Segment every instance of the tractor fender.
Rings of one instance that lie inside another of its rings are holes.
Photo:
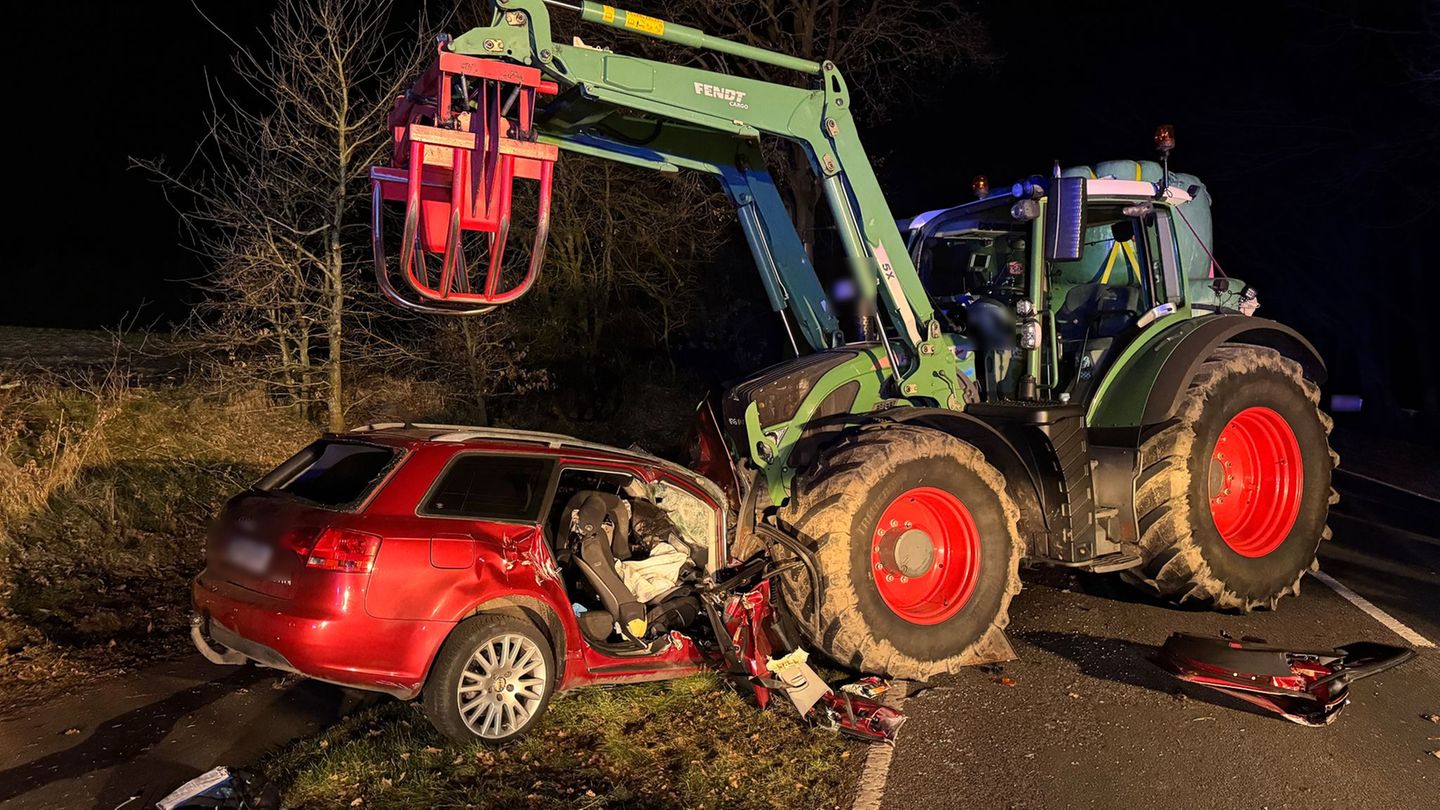
[[[1108,371],[1090,408],[1088,423],[1096,440],[1104,443],[1103,434],[1113,430],[1138,429],[1166,422],[1177,413],[1190,382],[1213,351],[1225,343],[1268,347],[1301,364],[1306,378],[1318,384],[1324,381],[1326,374],[1324,361],[1309,341],[1289,326],[1267,319],[1231,314],[1216,314],[1182,321],[1164,330]]]
[[[915,407],[899,407],[883,411],[877,422],[889,421],[923,426],[938,430],[973,446],[980,451],[986,461],[998,469],[1011,489],[1011,494],[1024,514],[1048,530],[1048,519],[1040,505],[1044,502],[1039,475],[1027,458],[1004,434],[991,424],[973,415],[943,408]]]

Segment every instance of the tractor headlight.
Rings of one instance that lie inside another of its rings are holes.
[[[1032,302],[1028,299],[1021,299],[1016,302],[1014,306],[1016,314],[1022,318],[1029,318],[1035,314],[1035,308]]]
[[[1040,338],[1040,326],[1038,321],[1030,320],[1021,324],[1019,331],[1019,344],[1022,349],[1029,350],[1034,350],[1039,346]]]

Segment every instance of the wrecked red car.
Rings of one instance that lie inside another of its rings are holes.
[[[499,429],[396,423],[322,437],[227,503],[207,544],[207,567],[193,580],[193,641],[206,658],[225,665],[249,662],[342,685],[420,700],[431,723],[453,739],[504,742],[528,731],[558,689],[676,678],[714,667],[750,682],[762,707],[777,689],[813,720],[866,738],[891,739],[900,722],[898,714],[871,701],[877,684],[865,683],[837,692],[826,687],[774,621],[768,578],[778,569],[764,554],[731,560],[726,543],[733,521],[722,490],[706,478],[641,451],[626,451],[552,434]]]

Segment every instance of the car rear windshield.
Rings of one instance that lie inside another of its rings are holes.
[[[311,444],[279,467],[261,482],[260,489],[281,493],[329,508],[343,508],[357,505],[377,486],[397,456],[395,448],[363,443],[322,440]]]
[[[452,461],[422,505],[421,513],[427,515],[526,522],[537,521],[554,465],[553,460],[536,457],[464,454]]]

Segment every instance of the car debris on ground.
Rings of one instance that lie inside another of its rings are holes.
[[[1263,639],[1245,637],[1237,640],[1226,634],[1214,637],[1175,632],[1165,641],[1154,662],[1184,681],[1204,686],[1246,701],[1298,724],[1315,727],[1331,724],[1348,702],[1349,685],[1357,680],[1375,675],[1411,660],[1416,654],[1412,648],[1361,641],[1328,650],[1291,650],[1267,645]]]
[[[244,770],[232,770],[224,766],[214,768],[186,782],[159,801],[156,806],[160,810],[199,810],[203,808],[210,810],[271,810],[280,806],[278,789],[256,775]]]

